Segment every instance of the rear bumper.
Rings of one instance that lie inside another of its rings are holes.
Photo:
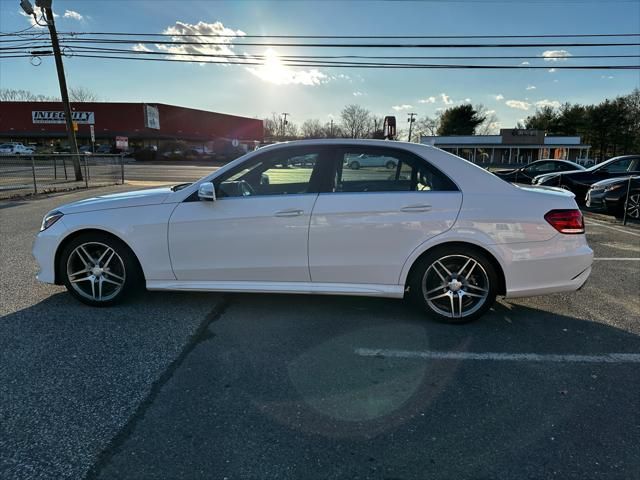
[[[584,235],[570,235],[558,234],[549,241],[501,246],[502,253],[507,261],[505,269],[506,289],[506,298],[524,297],[579,290],[589,278],[593,261],[593,252],[587,243]]]

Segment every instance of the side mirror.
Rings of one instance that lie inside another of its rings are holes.
[[[215,188],[213,182],[203,182],[199,187],[198,192],[198,196],[199,200],[204,201],[216,201]]]

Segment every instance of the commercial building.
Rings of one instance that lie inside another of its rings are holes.
[[[518,129],[501,129],[499,135],[445,136],[421,136],[421,143],[434,146],[462,157],[475,163],[498,164],[528,163],[541,159],[548,159],[585,160],[589,158],[590,145],[582,144],[580,136],[547,136],[543,131]]]
[[[151,147],[161,150],[168,145],[183,141],[189,146],[205,151],[219,152],[233,148],[246,150],[263,141],[263,124],[261,120],[164,104],[97,102],[71,103],[73,120],[77,127],[76,135],[80,145],[90,145],[93,137],[95,144],[116,146],[116,141],[121,149],[139,149]],[[63,109],[61,102],[0,102],[0,142],[13,141],[44,147],[66,146],[67,142]]]

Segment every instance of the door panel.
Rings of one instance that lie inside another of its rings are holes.
[[[307,245],[310,216],[317,194],[285,195],[223,198],[213,202],[198,201],[181,203],[174,211],[169,224],[169,245],[172,264],[177,279],[189,281],[310,281]]]
[[[414,249],[430,238],[451,228],[460,209],[462,196],[453,182],[428,164],[424,159],[394,148],[366,147],[352,147],[336,151],[333,192],[320,194],[313,210],[309,234],[309,264],[312,282],[397,284],[404,263]],[[371,158],[384,157],[387,161],[371,166],[361,164],[358,169],[349,168],[352,158]]]
[[[309,235],[309,259],[312,282],[397,284],[404,263],[414,249],[425,241],[451,228],[460,209],[462,197],[460,192],[370,192],[366,193],[344,193],[320,194],[314,208]]]

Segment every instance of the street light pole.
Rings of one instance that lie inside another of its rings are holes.
[[[83,177],[79,159],[79,153],[73,123],[72,115],[68,95],[66,80],[60,47],[54,20],[54,15],[51,6],[53,0],[36,0],[36,6],[40,7],[44,12],[51,39],[56,66],[64,112],[66,126],[76,181],[82,181]]]
[[[408,138],[408,142],[411,142],[412,132],[412,128],[413,124],[415,121],[416,113],[408,113],[409,116],[408,121],[410,123],[409,130]]]
[[[291,115],[288,113],[282,113],[282,135],[283,139],[284,139],[286,131],[287,120],[287,116]]]

